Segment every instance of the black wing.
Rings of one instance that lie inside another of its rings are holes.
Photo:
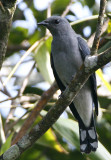
[[[92,89],[93,100],[95,107],[96,114],[98,115],[98,103],[97,94],[97,90],[96,77],[94,72],[89,78],[91,83],[91,88],[92,86],[91,90]],[[84,39],[80,38],[82,37],[77,37],[78,41],[78,43],[81,54],[81,55],[84,62],[86,56],[89,55],[90,55],[90,50],[87,44]]]

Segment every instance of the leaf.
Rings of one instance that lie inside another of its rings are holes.
[[[91,158],[91,160],[96,160],[94,159],[99,160],[110,160],[111,159],[111,155],[103,145],[99,142],[98,144],[98,148],[96,152],[93,152],[87,156]]]
[[[100,78],[108,90],[111,92],[111,87],[110,83],[108,83],[105,79],[101,69],[98,69],[96,72],[96,73]]]
[[[7,150],[9,149],[11,145],[11,141],[13,136],[13,133],[11,133],[4,144],[2,146],[0,150],[0,154],[2,154]]]
[[[27,29],[20,27],[15,27],[17,28],[13,28],[11,31],[9,38],[9,43],[18,44],[22,42],[23,40],[27,38],[28,34],[28,29]]]
[[[111,33],[111,20],[109,20],[108,25],[107,32],[110,33]]]
[[[62,0],[55,0],[52,4],[52,14],[56,14],[54,13],[58,14],[62,14],[62,13],[69,3],[71,1],[69,0],[60,1]]]
[[[95,0],[92,0],[88,1],[90,0],[85,0],[86,4],[91,8],[94,6],[95,2]]]
[[[99,53],[103,52],[109,48],[110,48],[111,44],[111,41],[108,41],[107,43],[98,50],[98,54]]]
[[[0,139],[1,143],[3,143],[7,140],[6,139],[3,127],[2,119],[1,112],[0,115]]]
[[[54,129],[62,136],[69,142],[74,146],[76,146],[79,150],[80,145],[79,147],[79,139],[78,141],[79,137],[79,131],[77,122],[70,119],[59,118],[55,124],[53,126]]]
[[[51,129],[49,129],[37,142],[37,143],[42,145],[48,147],[52,148],[60,152],[64,152],[64,150],[59,143],[58,143],[55,135]]]
[[[39,67],[40,72],[45,80],[50,83],[51,83],[55,80],[54,79],[50,63],[50,55],[45,43],[42,43],[41,46],[37,47],[37,49],[35,51],[34,58],[37,63],[38,69]]]

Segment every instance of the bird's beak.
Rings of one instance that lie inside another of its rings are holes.
[[[48,24],[48,22],[44,21],[37,23],[39,25],[47,26]]]

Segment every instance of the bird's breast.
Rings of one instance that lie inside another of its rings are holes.
[[[65,40],[61,41],[58,41],[54,42],[53,40],[52,47],[52,55],[55,69],[59,77],[66,87],[66,85],[70,82],[72,78],[75,74],[79,69],[83,62],[82,61],[81,55],[80,55],[78,47],[78,43],[76,43],[76,45],[69,41],[64,41]]]

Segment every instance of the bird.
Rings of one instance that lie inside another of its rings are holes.
[[[55,79],[61,92],[63,92],[69,84],[72,79],[76,74],[79,70],[81,66],[84,62],[86,57],[90,55],[90,50],[88,46],[86,41],[78,34],[74,31],[67,19],[60,16],[52,16],[43,21],[38,23],[39,27],[41,25],[46,27],[50,32],[52,35],[53,39],[51,45],[51,65]],[[72,113],[75,117],[77,120],[79,125],[80,145],[80,149],[81,153],[85,153],[88,154],[93,151],[94,152],[97,150],[98,146],[98,141],[95,124],[94,113],[93,109],[95,106],[95,111],[97,116],[98,114],[98,106],[97,89],[97,85],[95,73],[93,73],[86,82],[72,102],[69,106]]]

